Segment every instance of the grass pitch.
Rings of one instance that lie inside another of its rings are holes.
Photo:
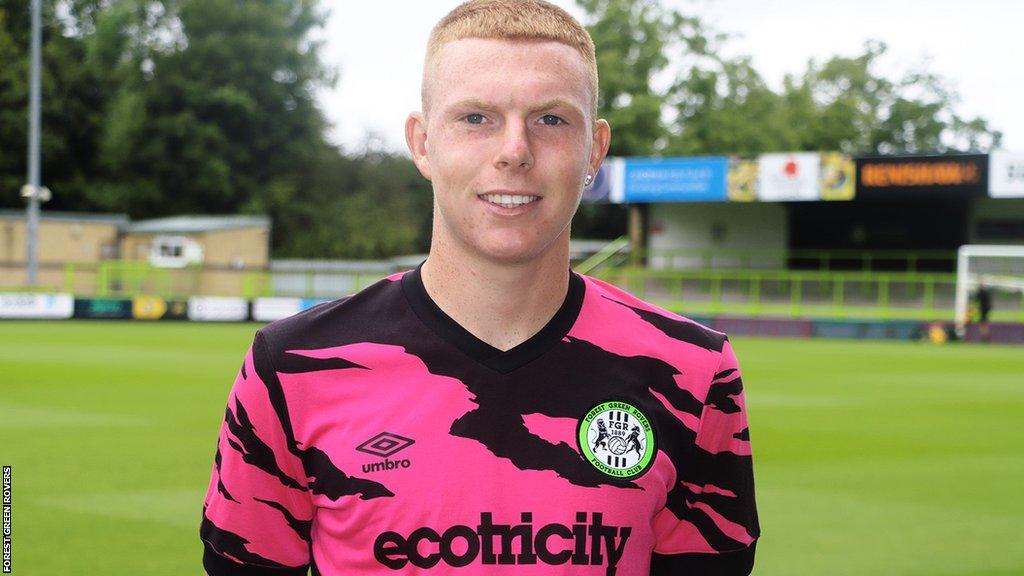
[[[914,343],[734,338],[746,385],[754,445],[759,507],[763,531],[755,574],[759,576],[879,576],[1012,576],[1024,572],[1024,348],[968,345],[934,346]],[[200,574],[199,516],[227,392],[257,325],[70,321],[66,322],[0,322],[0,464],[13,466],[13,561],[14,575]]]

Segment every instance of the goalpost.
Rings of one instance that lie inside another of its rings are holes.
[[[998,245],[964,245],[959,248],[958,254],[955,302],[955,324],[957,335],[963,337],[969,320],[968,313],[970,296],[982,282],[989,288],[1016,293],[1024,293],[1024,246]]]

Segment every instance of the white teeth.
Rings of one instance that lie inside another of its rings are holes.
[[[503,207],[508,208],[524,205],[539,199],[537,196],[523,195],[495,194],[487,194],[480,196],[485,200],[491,203],[499,205]]]

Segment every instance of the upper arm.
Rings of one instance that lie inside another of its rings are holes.
[[[760,532],[754,496],[753,472],[746,406],[739,366],[730,343],[726,339],[718,366],[705,398],[692,452],[684,460],[676,486],[670,491],[666,506],[655,519],[657,540],[652,561],[652,574],[698,574],[732,576],[746,576],[752,571],[756,541]]]
[[[204,505],[200,534],[205,546],[204,567],[211,576],[231,574],[286,574],[305,575],[310,561],[310,531],[313,511],[303,465],[295,447],[278,381],[261,335],[257,335],[231,389],[218,439],[214,465]]]

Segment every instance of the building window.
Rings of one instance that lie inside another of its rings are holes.
[[[183,254],[184,248],[183,244],[176,243],[172,244],[162,244],[158,245],[158,250],[159,248],[161,258],[181,258]]]
[[[203,260],[203,250],[201,245],[193,239],[185,236],[155,236],[149,249],[149,260],[154,266],[170,268],[183,268],[190,265],[201,264]]]

